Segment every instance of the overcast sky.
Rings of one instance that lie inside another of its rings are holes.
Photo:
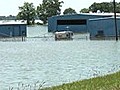
[[[34,7],[35,6],[39,5],[42,1],[43,0],[0,0],[0,16],[5,15],[5,16],[12,15],[17,15],[17,14],[19,11],[18,6],[22,6],[24,2],[28,2],[32,3],[30,2],[34,3]],[[74,9],[79,13],[79,11],[83,8],[88,8],[92,3],[97,2],[109,2],[114,0],[61,0],[64,1],[64,4],[62,4],[62,8],[60,9],[62,9],[62,13],[65,9],[70,7]],[[116,0],[116,2],[120,2],[120,0]]]

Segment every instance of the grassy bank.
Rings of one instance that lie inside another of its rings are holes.
[[[93,78],[86,80],[79,81],[71,83],[65,84],[58,86],[56,86],[48,88],[40,89],[41,90],[120,90],[120,72],[116,72],[118,73],[108,75],[101,77]]]

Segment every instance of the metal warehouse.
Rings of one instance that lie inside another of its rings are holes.
[[[88,28],[89,26],[88,25],[89,19],[100,18],[110,17],[113,15],[107,14],[91,14],[87,13],[89,14],[78,14],[66,15],[54,16],[49,18],[48,21],[48,32],[64,31],[68,30],[69,31],[73,31],[75,33],[84,33],[88,32]]]
[[[5,22],[1,21],[0,24],[0,37],[15,37],[22,36],[26,36],[26,31],[27,33],[26,28],[26,24],[25,23],[17,22]]]
[[[90,19],[88,25],[89,23],[88,27],[88,31],[90,34],[91,39],[93,36],[93,38],[96,37],[102,37],[100,36],[105,37],[114,37],[116,35],[115,26],[114,17],[109,17],[111,18],[102,18]],[[120,18],[117,18],[117,22],[118,36],[120,36]]]

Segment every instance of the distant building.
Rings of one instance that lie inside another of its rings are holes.
[[[88,31],[90,34],[91,38],[94,37],[92,38],[97,37],[114,37],[116,35],[115,26],[114,17],[111,17],[107,18],[103,18],[89,19],[88,27]],[[118,16],[117,21],[117,26],[118,32],[118,36],[120,36],[120,19]]]
[[[22,22],[14,21],[15,22],[11,21],[13,22],[9,21],[10,22],[6,21],[8,22],[4,21],[0,21],[0,37],[16,37],[23,36],[27,36],[27,33],[26,24]]]
[[[98,14],[75,14],[73,15],[68,15],[54,16],[49,18],[48,21],[48,32],[64,31],[68,30],[71,31],[75,33],[86,33],[88,30],[88,20],[90,19],[99,18],[110,17],[113,15],[106,15],[100,14],[102,15]]]
[[[114,13],[85,13],[83,14],[82,12],[81,14],[67,15],[54,16],[49,18],[48,21],[48,32],[66,31],[71,31],[75,33],[90,33],[90,36],[93,37],[100,36],[98,35],[105,36],[115,36],[115,29],[113,28],[115,28],[114,24],[115,26],[114,21]],[[117,18],[118,30],[118,35],[120,31],[120,14],[117,14]]]

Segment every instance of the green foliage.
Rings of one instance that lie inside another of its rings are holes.
[[[92,78],[87,80],[79,81],[71,83],[65,84],[58,86],[48,88],[40,89],[41,90],[120,90],[120,72],[113,74],[104,76],[102,77]]]
[[[82,8],[80,12],[83,13],[89,13],[89,9],[85,8],[83,8],[83,10]]]
[[[89,8],[89,10],[93,12],[97,12],[97,10],[100,10],[102,12],[108,12],[109,13],[114,12],[113,9],[113,2],[104,2],[100,3],[93,3]],[[120,3],[116,3],[116,12],[119,13],[120,13]]]
[[[34,7],[33,3],[31,3],[25,2],[23,6],[19,7],[20,12],[18,13],[17,18],[18,19],[23,20],[27,20],[27,24],[30,25],[30,24],[34,24],[35,17],[36,15],[35,7]]]
[[[0,16],[0,20],[16,20],[16,16],[8,15],[10,16]]]
[[[90,9],[84,8],[79,11],[83,13],[88,13],[89,11],[93,12],[97,12],[99,9],[100,12],[113,13],[114,12],[113,7],[113,2],[106,2],[98,3],[94,2],[89,8]],[[119,13],[120,13],[120,1],[118,4],[116,1],[116,12]]]
[[[63,1],[55,0],[43,0],[41,5],[40,3],[38,7],[37,5],[37,15],[39,18],[39,19],[43,21],[43,24],[46,24],[49,17],[56,15],[60,15],[61,11],[60,7],[62,7],[62,5],[60,5],[64,2]]]
[[[76,14],[77,13],[74,9],[70,8],[68,8],[64,10],[63,14]]]

